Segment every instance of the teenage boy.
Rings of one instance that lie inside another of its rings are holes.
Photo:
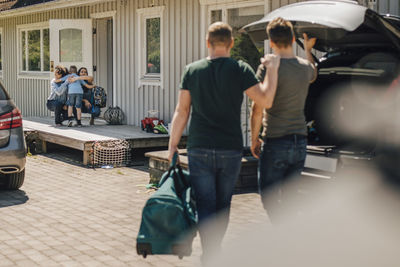
[[[304,108],[309,86],[316,79],[317,73],[311,50],[317,40],[315,38],[309,39],[307,35],[303,34],[305,51],[308,60],[296,57],[293,51],[293,44],[295,40],[292,23],[281,18],[276,18],[268,24],[267,31],[271,47],[276,55],[279,55],[281,59],[278,74],[278,83],[277,90],[272,107],[265,109],[257,103],[253,103],[251,117],[251,131],[252,141],[251,150],[253,155],[259,159],[259,188],[264,207],[268,212],[270,219],[275,211],[279,212],[279,203],[283,201],[280,197],[280,191],[279,184],[288,178],[300,175],[305,163],[307,139],[307,131],[304,112]],[[257,72],[258,78],[262,78],[265,73],[265,66],[260,65]],[[259,139],[260,128],[263,123],[264,128],[262,133],[263,141]],[[267,196],[273,196],[269,201]]]
[[[259,83],[252,69],[248,64],[230,58],[230,51],[234,44],[232,36],[232,28],[227,24],[220,22],[216,22],[209,27],[207,37],[208,57],[192,63],[186,66],[181,81],[177,107],[173,116],[171,134],[169,145],[169,161],[177,151],[180,139],[189,118],[191,108],[192,112],[187,145],[191,183],[195,193],[199,222],[199,229],[203,251],[203,256],[212,252],[217,253],[226,230],[229,218],[229,211],[234,186],[240,172],[243,144],[240,119],[242,101],[244,92],[261,106],[270,107],[276,91],[277,71],[279,64],[279,56],[267,55],[260,60],[269,67],[263,83]],[[219,227],[215,233],[211,233],[208,228],[202,227],[203,223],[212,219],[221,212],[222,220],[218,222]]]
[[[68,96],[67,100],[68,110],[68,122],[67,127],[71,127],[73,123],[72,118],[73,111],[73,107],[75,107],[77,112],[77,126],[80,127],[82,126],[81,121],[81,113],[83,95],[83,91],[82,86],[84,86],[89,89],[94,88],[94,85],[90,85],[83,81],[85,77],[77,75],[77,66],[71,65],[69,72],[70,74],[60,79],[62,81],[68,80],[69,84],[68,85]]]

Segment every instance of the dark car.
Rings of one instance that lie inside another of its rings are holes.
[[[316,37],[317,41],[314,48],[324,55],[318,59],[315,57],[318,66],[318,78],[310,87],[309,94],[306,103],[305,113],[309,131],[309,143],[306,167],[335,173],[340,163],[360,161],[375,162],[386,171],[399,176],[400,144],[400,87],[398,81],[400,70],[400,18],[393,16],[379,14],[352,1],[308,1],[281,7],[268,14],[262,19],[248,25],[243,28],[250,36],[253,42],[259,43],[267,39],[266,26],[274,18],[281,17],[292,22],[296,37],[296,42],[302,47],[302,36],[305,32],[311,37]]]
[[[4,188],[10,190],[15,190],[21,187],[24,181],[25,174],[26,152],[26,146],[22,124],[22,116],[20,111],[12,101],[1,83],[0,84],[0,184]]]

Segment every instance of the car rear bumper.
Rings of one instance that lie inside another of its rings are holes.
[[[5,174],[14,173],[22,171],[25,167],[26,159],[26,145],[23,133],[22,127],[14,129],[12,129],[9,142],[7,146],[0,148],[0,173]]]

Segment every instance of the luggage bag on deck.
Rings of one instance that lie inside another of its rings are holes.
[[[177,158],[176,153],[169,170],[162,177],[159,184],[159,188],[147,201],[142,212],[142,219],[139,232],[137,238],[137,254],[145,256],[153,254],[169,254],[178,255],[180,258],[191,255],[192,249],[192,243],[196,233],[197,216],[192,189],[190,186],[189,175],[187,171],[183,171],[180,166],[176,164]]]

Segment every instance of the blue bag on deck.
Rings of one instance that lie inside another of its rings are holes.
[[[98,107],[102,108],[106,107],[107,98],[107,94],[104,88],[97,86],[94,88],[93,89],[94,105],[98,106]]]

